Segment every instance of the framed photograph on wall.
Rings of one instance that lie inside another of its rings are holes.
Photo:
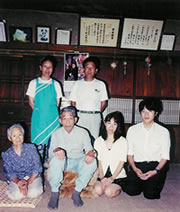
[[[64,91],[66,92],[70,92],[75,81],[83,79],[85,75],[84,76],[83,62],[89,55],[88,51],[83,53],[68,53],[64,54]]]
[[[175,34],[163,34],[161,42],[160,50],[164,50],[171,51],[174,49],[175,42],[175,38],[176,38]]]
[[[50,43],[50,27],[48,26],[37,26],[36,29],[36,39],[37,43]]]
[[[55,41],[56,39],[56,44],[69,45],[70,45],[71,35],[71,30],[60,29],[56,29],[56,36]]]
[[[87,52],[82,53],[68,53],[64,54],[64,92],[65,96],[62,100],[62,104],[61,105],[69,104],[70,102],[69,97],[73,86],[76,80],[81,80],[85,77],[84,72],[83,66],[83,62],[89,55],[90,54]]]
[[[32,42],[32,28],[28,27],[17,27],[11,26],[10,25],[9,30],[10,41],[23,42]]]
[[[80,45],[89,46],[111,47],[116,47],[117,45],[119,30],[120,20],[118,19],[95,18],[85,17],[81,17],[80,22]]]
[[[6,42],[7,41],[6,36],[5,23],[5,21],[4,20],[0,20],[0,42]]]
[[[123,28],[121,42],[121,48],[133,49],[150,50],[157,50],[159,45],[159,42],[163,25],[163,21],[155,20],[134,19],[133,19],[125,18]]]
[[[83,61],[89,56],[89,53],[66,53],[64,57],[64,62],[65,66],[64,69],[65,77],[65,81],[74,81],[83,79],[84,77]]]

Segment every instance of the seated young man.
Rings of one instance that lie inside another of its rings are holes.
[[[93,149],[88,131],[75,125],[77,121],[77,113],[75,107],[70,106],[63,108],[60,112],[60,122],[62,125],[62,127],[54,132],[51,138],[49,153],[50,162],[49,164],[50,172],[49,181],[51,188],[51,197],[47,207],[50,209],[57,209],[58,207],[59,194],[59,190],[61,183],[63,179],[63,174],[64,170],[72,170],[78,172],[78,177],[76,180],[76,185],[71,197],[75,206],[80,208],[83,204],[83,201],[81,199],[80,194],[83,188],[85,188],[91,178],[97,167],[97,165]]]
[[[135,125],[129,128],[127,134],[127,138],[129,147],[128,156],[128,161],[130,165],[130,171],[127,175],[127,185],[126,190],[127,194],[132,195],[139,195],[142,191],[145,198],[150,199],[160,199],[160,192],[162,191],[166,177],[167,169],[167,161],[169,160],[170,146],[170,138],[169,131],[164,127],[155,122],[155,118],[159,115],[162,110],[162,102],[155,98],[151,98],[149,97],[140,102],[139,107],[139,111],[141,115],[142,122]]]

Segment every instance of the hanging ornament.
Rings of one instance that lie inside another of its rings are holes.
[[[123,74],[126,75],[127,73],[127,63],[126,58],[123,62]]]
[[[118,61],[116,59],[116,47],[114,50],[113,60],[111,64],[110,65],[112,69],[115,69],[117,67]]]
[[[151,60],[150,56],[147,56],[145,59],[146,64],[147,68],[147,74],[149,77],[150,73],[152,64],[151,65]]]
[[[117,67],[117,63],[119,63],[117,61],[113,61],[111,64],[111,68],[114,69]]]

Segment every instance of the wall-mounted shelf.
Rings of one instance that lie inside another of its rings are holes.
[[[7,55],[23,57],[25,55],[33,56],[35,55],[46,54],[61,55],[68,52],[87,52],[101,56],[102,55],[103,57],[110,56],[120,57],[127,56],[135,58],[142,57],[149,55],[159,57],[169,56],[174,57],[179,57],[180,55],[180,51],[172,51],[167,53],[167,51],[154,51],[132,50],[127,50],[118,48],[100,47],[87,47],[75,45],[67,45],[47,44],[31,43],[9,42],[0,42],[0,55]]]

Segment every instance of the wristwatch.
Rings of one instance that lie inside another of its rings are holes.
[[[160,170],[156,168],[155,169],[158,175],[159,173],[160,175]]]

